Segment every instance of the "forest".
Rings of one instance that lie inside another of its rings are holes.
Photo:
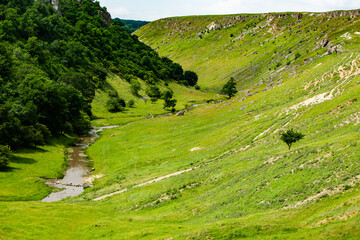
[[[140,78],[150,86],[162,81],[167,82],[174,80],[184,83],[185,76],[182,66],[165,57],[161,57],[148,46],[140,42],[135,35],[131,35],[123,26],[122,22],[112,20],[106,9],[101,7],[97,1],[87,0],[61,0],[58,10],[54,8],[48,0],[39,1],[31,0],[0,0],[0,145],[8,145],[14,150],[20,147],[34,147],[45,144],[47,139],[51,136],[56,136],[66,134],[78,134],[90,127],[90,120],[92,116],[90,104],[95,96],[95,90],[104,87],[107,74],[111,72],[117,74],[127,81],[136,83]]]
[[[124,25],[123,27],[131,33],[132,33],[139,29],[143,26],[149,23],[148,21],[132,20],[123,19],[115,18],[114,21],[118,21],[123,23]]]

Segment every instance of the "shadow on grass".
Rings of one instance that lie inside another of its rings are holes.
[[[33,148],[21,148],[16,151],[16,153],[25,154],[31,154],[39,152],[43,153],[44,152],[48,152],[48,150],[46,150],[40,147],[35,147]],[[48,145],[50,145],[49,143]]]
[[[32,164],[37,163],[37,161],[31,158],[29,158],[16,156],[14,157],[10,160],[12,163],[25,164]]]
[[[5,168],[0,168],[0,172],[13,172],[20,169],[21,168],[7,167]]]

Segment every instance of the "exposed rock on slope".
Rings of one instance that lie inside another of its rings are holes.
[[[303,71],[297,69],[317,61],[326,55],[337,54],[348,51],[349,44],[358,44],[360,40],[359,36],[354,30],[360,28],[360,10],[342,11],[320,13],[284,13],[248,14],[221,16],[195,16],[191,17],[162,19],[144,26],[135,33],[139,39],[157,50],[161,55],[169,57],[190,69],[194,69],[199,74],[199,84],[214,89],[219,89],[230,77],[234,77],[240,85],[252,86],[267,83],[266,87],[260,90],[267,89],[274,86],[274,79],[280,79],[288,76],[299,77]]]

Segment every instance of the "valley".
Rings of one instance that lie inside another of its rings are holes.
[[[199,74],[198,89],[173,81],[157,81],[156,85],[162,92],[171,89],[176,100],[176,113],[164,108],[164,100],[150,101],[146,91],[150,84],[139,77],[140,89],[136,97],[132,92],[132,84],[119,74],[111,72],[107,75],[103,88],[96,89],[91,103],[92,111],[91,126],[103,127],[96,141],[88,146],[85,151],[91,163],[88,167],[94,170],[88,178],[88,183],[93,185],[77,196],[50,203],[40,201],[53,191],[59,191],[46,185],[43,179],[61,178],[66,168],[65,154],[76,141],[76,136],[69,134],[51,138],[48,144],[31,149],[21,148],[16,151],[7,171],[0,172],[0,239],[243,239],[358,239],[360,235],[360,114],[359,110],[360,76],[360,10],[339,12],[317,13],[248,14],[223,16],[199,16],[168,18],[149,23],[135,32],[139,39],[159,53],[159,58],[166,57]],[[116,113],[106,110],[110,91],[115,91],[123,100],[134,100],[134,105]],[[290,148],[280,140],[281,132],[292,128],[303,133],[305,137]],[[231,76],[236,80],[238,93],[230,99],[218,93]]]

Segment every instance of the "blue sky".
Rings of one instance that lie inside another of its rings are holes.
[[[113,18],[117,17],[125,19],[144,20],[148,20],[152,21],[162,18],[176,16],[199,15],[222,14],[251,13],[281,12],[286,11],[297,11],[318,12],[336,10],[341,10],[360,9],[360,0],[266,0],[182,0],[98,0],[102,6],[106,6]]]

